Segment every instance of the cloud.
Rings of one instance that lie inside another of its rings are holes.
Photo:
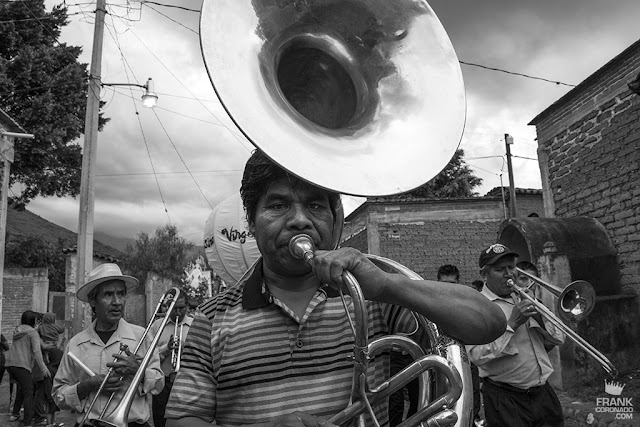
[[[205,68],[200,49],[198,13],[146,3],[140,12],[130,11],[131,20],[124,19],[126,8],[112,6],[106,22],[101,76],[103,82],[144,84],[149,77],[153,78],[159,99],[156,110],[144,109],[140,102],[141,88],[105,87],[100,95],[107,104],[103,113],[112,120],[99,135],[95,191],[95,230],[131,238],[141,231],[149,233],[170,221],[178,226],[180,234],[198,244],[202,238],[202,230],[212,207],[239,188],[241,172],[252,148],[218,102]],[[517,2],[502,0],[488,2],[438,0],[429,2],[450,36],[458,57],[462,61],[573,84],[580,82],[638,39],[637,18],[640,14],[640,3],[635,0],[619,0],[614,3],[591,0],[567,0],[552,2]],[[568,91],[569,87],[462,64],[467,97],[467,123],[460,147],[464,149],[470,166],[485,181],[479,191],[483,195],[495,186],[508,185],[503,134],[510,133],[515,139],[512,152],[516,186],[540,189],[540,175],[536,159],[535,129],[527,123]],[[93,36],[93,6],[80,4],[69,8],[71,13],[82,11],[84,15],[71,15],[71,22],[62,32],[61,41],[84,47],[81,62],[89,63]],[[78,200],[49,198],[34,200],[28,208],[47,219],[73,230],[77,230]],[[345,202],[348,214],[363,200],[349,197]],[[200,9],[201,0],[181,4],[188,8]],[[116,0],[123,7],[128,3],[124,0]],[[238,82],[238,91],[247,83]],[[49,8],[55,3],[46,1]]]

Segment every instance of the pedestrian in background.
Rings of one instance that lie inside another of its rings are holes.
[[[5,351],[8,351],[10,348],[8,343],[4,335],[0,334],[0,383],[1,383],[5,370]]]
[[[37,313],[29,310],[22,313],[21,322],[14,331],[12,345],[6,356],[6,368],[15,379],[17,383],[16,399],[12,409],[11,422],[19,419],[20,409],[24,404],[24,411],[23,426],[28,427],[32,426],[34,395],[32,370],[35,363],[41,370],[43,376],[48,377],[51,375],[43,360],[41,349],[40,338],[35,328],[37,323]]]

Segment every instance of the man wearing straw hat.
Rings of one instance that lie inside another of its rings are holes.
[[[133,277],[122,274],[118,265],[111,263],[105,263],[93,269],[87,279],[87,283],[77,291],[76,296],[80,301],[90,303],[95,319],[89,327],[71,338],[55,378],[52,393],[59,407],[74,409],[77,414],[77,426],[85,417],[85,413],[103,383],[102,391],[91,409],[86,421],[100,418],[104,408],[111,394],[115,393],[106,415],[121,401],[131,379],[140,368],[140,360],[147,352],[152,339],[145,339],[136,356],[133,352],[144,333],[144,328],[126,322],[123,318],[127,294],[138,285],[138,280]],[[164,376],[161,369],[157,350],[154,349],[150,363],[145,370],[144,375],[128,414],[128,423],[130,427],[149,426],[151,395],[159,393],[164,385]],[[105,383],[104,379],[110,368],[114,369]],[[122,343],[128,347],[120,353]]]

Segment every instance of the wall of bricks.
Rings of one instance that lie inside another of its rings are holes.
[[[600,306],[588,319],[578,325],[578,332],[588,334],[590,342],[603,344],[602,352],[613,351],[621,369],[632,369],[640,367],[637,355],[640,351],[640,302],[638,296],[640,292],[640,96],[630,91],[628,83],[634,80],[640,72],[640,40],[597,71],[533,120],[538,135],[540,167],[542,172],[545,209],[551,216],[566,218],[580,216],[593,217],[602,224],[616,249],[620,273],[621,294],[617,298],[597,299],[596,307]],[[581,374],[588,372],[585,361],[575,369]]]
[[[347,218],[341,245],[354,247],[364,252],[382,256],[402,264],[427,279],[436,279],[438,267],[444,264],[455,264],[461,272],[461,282],[469,284],[474,280],[479,279],[478,257],[481,249],[497,241],[499,227],[509,209],[500,196],[462,199],[370,199]],[[516,194],[518,215],[528,216],[533,213],[542,216],[543,212],[542,199],[539,191],[525,190]]]
[[[47,312],[47,298],[49,285],[48,276],[48,270],[44,268],[23,269],[19,268],[10,268],[4,270],[3,284],[4,288],[2,311],[2,333],[8,341],[12,341],[13,332],[16,326],[20,324],[21,316],[24,311],[29,310],[40,312]]]
[[[470,284],[473,280],[480,279],[478,261],[480,250],[496,240],[496,231],[500,225],[500,221],[436,221],[426,222],[422,225],[386,224],[380,226],[381,251],[385,256],[402,264],[411,269],[426,279],[437,280],[437,271],[440,266],[446,264],[453,264],[459,268],[461,275],[460,279],[462,283]]]
[[[640,41],[570,93],[570,97],[547,113],[535,123],[539,138],[539,151],[544,151],[549,175],[547,184],[553,197],[554,213],[557,217],[589,216],[597,219],[607,230],[618,252],[621,270],[621,282],[624,292],[640,293],[640,96],[632,93],[625,84],[640,72]],[[576,117],[576,112],[583,114]]]
[[[559,217],[589,216],[597,219],[607,230],[618,252],[621,270],[621,286],[629,291],[640,286],[640,96],[626,93],[608,102],[572,125],[567,130],[543,143],[544,149],[548,151],[550,178],[550,187],[554,195],[555,215]]]

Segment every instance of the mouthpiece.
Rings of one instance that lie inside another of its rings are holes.
[[[289,250],[292,256],[298,259],[302,259],[309,264],[310,264],[313,257],[314,244],[310,236],[303,234],[294,236],[289,243]]]

